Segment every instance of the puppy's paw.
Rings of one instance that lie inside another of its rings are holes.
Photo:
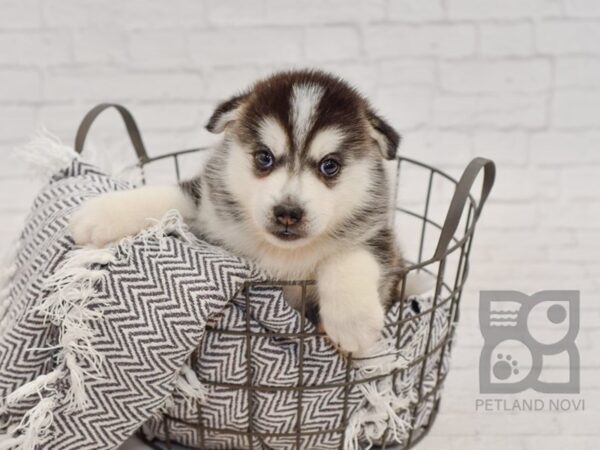
[[[143,229],[144,225],[139,220],[136,213],[136,205],[127,198],[127,192],[115,192],[101,195],[86,202],[72,215],[69,225],[74,241],[79,245],[91,245],[97,247],[101,247],[127,236],[136,234]]]
[[[373,302],[369,308],[341,308],[334,310],[327,308],[321,311],[321,318],[323,327],[326,333],[333,343],[339,346],[342,351],[355,354],[356,356],[366,355],[367,351],[377,342],[381,335],[384,325],[384,311],[382,305],[378,302]],[[353,302],[349,301],[345,304],[352,304],[357,305],[358,302]]]

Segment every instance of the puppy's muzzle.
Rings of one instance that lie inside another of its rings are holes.
[[[278,205],[273,208],[273,212],[276,222],[288,228],[293,227],[300,223],[304,214],[303,209],[296,205]]]
[[[305,236],[304,223],[303,219],[305,215],[304,210],[296,204],[287,203],[277,205],[273,209],[273,221],[269,231],[281,240],[288,241],[299,239]]]

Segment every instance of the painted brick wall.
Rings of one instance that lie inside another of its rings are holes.
[[[600,1],[594,0],[252,0],[95,1],[87,0],[0,0],[0,251],[19,228],[36,188],[18,158],[11,157],[13,147],[24,142],[42,124],[69,143],[84,112],[99,101],[118,101],[130,107],[140,122],[149,150],[153,154],[212,141],[202,127],[216,101],[236,92],[256,77],[282,67],[315,66],[334,71],[353,81],[404,134],[403,153],[444,168],[456,175],[473,155],[492,157],[499,165],[497,186],[479,227],[453,369],[442,414],[427,447],[450,449],[597,449],[599,441],[600,377],[600,259]],[[552,288],[581,288],[584,315],[579,339],[587,412],[576,414],[539,414],[502,416],[474,413],[478,353],[482,342],[477,327],[476,293],[481,288],[519,289],[529,292]],[[101,160],[120,166],[131,160],[131,152],[114,117],[106,117],[94,129],[94,143]]]

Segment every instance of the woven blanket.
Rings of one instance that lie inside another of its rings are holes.
[[[54,176],[37,197],[18,242],[16,254],[4,272],[4,288],[0,294],[0,449],[113,449],[141,428],[148,439],[169,440],[189,447],[231,449],[291,449],[298,445],[305,449],[359,448],[363,442],[405,442],[411,425],[416,429],[427,423],[439,391],[428,396],[440,374],[446,374],[448,351],[438,344],[449,328],[448,308],[440,308],[433,314],[419,314],[432,299],[416,298],[396,305],[389,311],[380,354],[368,360],[352,362],[351,370],[346,370],[348,361],[308,324],[304,340],[275,336],[271,333],[298,333],[303,325],[299,314],[285,302],[281,289],[265,286],[242,287],[267,279],[263,273],[248,262],[194,237],[173,212],[151,229],[106,249],[75,248],[67,226],[71,213],[85,200],[101,193],[130,187],[76,158]],[[434,320],[429,347],[439,346],[440,357],[426,360],[423,386],[419,386],[421,366],[410,364],[424,354],[430,320]],[[398,369],[401,375],[357,384],[349,391],[340,386],[344,382],[361,379]],[[419,319],[404,324],[401,333],[397,330],[399,317]],[[298,394],[292,387],[304,386],[299,410]],[[248,331],[259,333],[249,340],[243,333]],[[428,397],[416,405],[415,399]]]

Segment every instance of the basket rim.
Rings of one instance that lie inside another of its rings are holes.
[[[404,275],[411,270],[417,270],[431,264],[439,263],[443,264],[449,255],[466,244],[469,239],[473,236],[477,220],[494,184],[496,171],[494,162],[488,159],[477,157],[468,164],[459,180],[432,165],[399,155],[394,158],[397,162],[397,170],[402,160],[417,165],[430,171],[428,196],[430,192],[433,175],[438,174],[455,184],[455,191],[451,201],[441,230],[436,249],[433,256],[427,260],[391,271],[395,274]],[[74,148],[76,153],[81,154],[84,148],[86,139],[91,127],[98,116],[106,110],[114,108],[119,114],[124,123],[129,138],[137,156],[137,164],[132,165],[142,169],[147,164],[171,157],[174,161],[177,178],[180,179],[180,173],[178,157],[189,153],[210,150],[213,146],[202,146],[169,152],[153,157],[149,157],[138,126],[131,112],[121,104],[115,103],[100,103],[87,112],[78,128],[75,139]],[[454,235],[468,201],[470,214],[467,218],[467,225],[472,221],[461,239],[455,240]],[[483,176],[481,193],[478,204],[471,193],[475,179],[483,169]],[[428,197],[425,213],[421,218],[426,221],[427,217]],[[144,175],[141,182],[145,184]],[[469,216],[473,211],[473,217]],[[456,241],[451,245],[452,240]]]

